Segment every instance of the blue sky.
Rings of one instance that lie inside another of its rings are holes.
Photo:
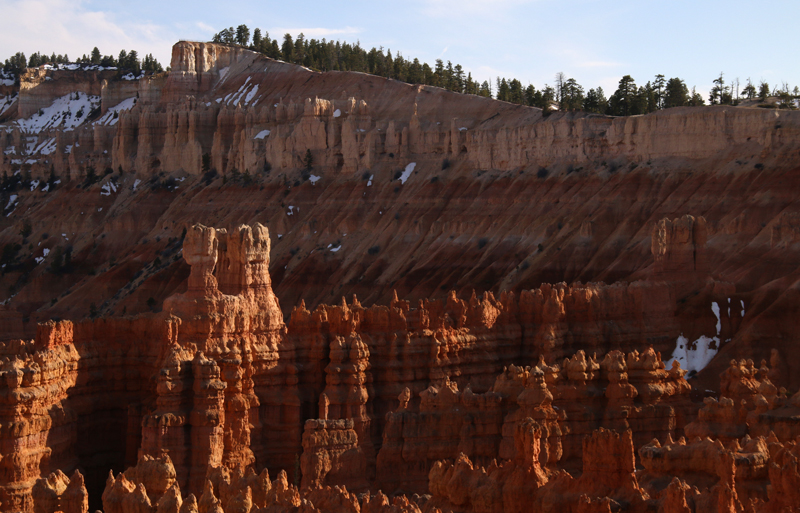
[[[90,51],[96,44],[105,55],[135,48],[141,55],[152,53],[167,66],[172,44],[179,39],[207,40],[220,29],[242,23],[268,31],[271,37],[281,39],[285,31],[295,36],[301,31],[308,37],[359,41],[368,48],[381,46],[431,64],[438,58],[460,64],[478,80],[492,80],[496,76],[514,77],[539,88],[554,81],[554,75],[561,70],[587,88],[602,86],[609,96],[623,74],[630,74],[641,85],[658,73],[680,77],[705,94],[721,70],[728,81],[737,78],[743,85],[749,76],[756,84],[763,79],[772,84],[800,85],[800,67],[797,63],[799,1],[612,0],[428,0],[327,2],[315,1],[229,0],[214,2],[59,0],[0,0],[0,12],[6,21],[0,34],[0,55],[4,59],[17,51],[68,53],[72,59]]]

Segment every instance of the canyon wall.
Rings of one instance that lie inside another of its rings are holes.
[[[0,220],[1,372],[0,510],[7,511],[235,511],[267,510],[520,511],[531,505],[545,511],[779,511],[796,503],[795,391],[800,384],[796,354],[797,254],[798,112],[729,107],[684,108],[625,118],[539,110],[350,72],[319,73],[229,45],[178,42],[170,73],[125,80],[111,70],[32,70],[5,94],[16,98],[0,119],[3,177]]]
[[[3,510],[30,509],[34,484],[41,474],[82,468],[81,481],[95,498],[108,470],[167,455],[179,490],[201,495],[208,467],[222,467],[240,476],[262,467],[285,471],[305,489],[342,484],[355,491],[374,488],[426,491],[427,474],[436,459],[454,459],[460,452],[484,462],[513,455],[513,434],[523,419],[532,415],[543,427],[546,443],[541,455],[543,467],[577,468],[580,464],[580,440],[599,426],[632,429],[638,441],[679,436],[694,410],[679,363],[668,369],[652,346],[642,353],[619,351],[647,345],[652,333],[675,339],[674,303],[643,300],[647,295],[666,301],[670,296],[667,284],[643,282],[626,285],[557,285],[496,298],[490,293],[464,301],[451,292],[447,300],[421,301],[416,309],[397,297],[390,305],[365,308],[355,299],[309,311],[300,305],[286,326],[268,272],[271,243],[267,228],[258,224],[229,230],[193,225],[186,232],[181,255],[190,267],[186,291],[166,298],[162,313],[79,322],[61,321],[41,324],[35,340],[6,342],[6,385],[11,403],[3,417],[32,427],[8,433],[2,504]],[[70,481],[56,473],[46,487],[57,498]],[[558,359],[581,346],[607,354],[587,356],[582,349],[562,363],[545,364],[545,358]],[[10,395],[14,389],[29,386],[32,392]],[[663,320],[644,328],[643,318]]]

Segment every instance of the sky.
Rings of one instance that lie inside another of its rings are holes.
[[[172,44],[181,39],[206,41],[223,28],[245,23],[251,30],[258,27],[280,42],[286,32],[295,36],[302,31],[307,38],[359,41],[364,48],[380,47],[433,65],[436,58],[460,64],[477,79],[494,81],[495,77],[515,78],[539,88],[553,84],[557,72],[576,79],[585,89],[601,86],[609,97],[623,75],[630,74],[640,86],[658,74],[680,78],[706,96],[721,71],[727,83],[738,78],[743,87],[749,77],[756,86],[763,80],[773,85],[800,86],[800,67],[797,63],[797,24],[800,19],[800,3],[796,0],[728,1],[706,0],[501,0],[306,1],[240,0],[182,2],[159,0],[0,0],[0,12],[5,21],[0,32],[0,58],[4,60],[17,52],[67,53],[73,60],[97,46],[103,54],[117,55],[120,50],[136,49],[141,57],[151,52],[165,67],[169,64]]]

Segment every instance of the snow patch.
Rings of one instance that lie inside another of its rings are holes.
[[[34,150],[32,154],[39,153],[43,155],[48,155],[52,153],[56,150],[57,143],[55,138],[51,138],[44,141],[38,146]]]
[[[367,186],[370,187],[372,184],[372,182],[374,175],[370,175],[369,179],[368,180]]]
[[[244,102],[246,106],[253,98],[254,98],[257,93],[258,89],[258,84],[256,84],[251,91],[246,94]]]
[[[101,195],[104,196],[109,196],[112,192],[116,193],[117,189],[116,185],[113,181],[109,181],[101,187]]]
[[[76,63],[63,64],[51,65],[44,65],[45,69],[50,69],[67,70],[74,71],[80,69],[86,71],[96,70],[100,71],[107,70],[117,70],[117,67],[101,66],[96,64]]]
[[[341,248],[341,244],[338,245],[338,246],[331,248],[330,249],[331,252],[338,252]]]
[[[10,146],[4,150],[4,153],[5,155],[14,154],[16,153],[15,148],[15,146]]]
[[[315,185],[317,181],[321,180],[321,176],[313,175],[314,174],[310,175],[309,180],[312,184],[313,185]]]
[[[31,186],[30,188],[31,192],[35,190],[38,186],[40,182],[39,180],[32,180],[31,182]]]
[[[43,251],[43,256],[48,256],[50,252],[50,249],[46,248],[44,248]]]
[[[289,216],[293,215],[295,207],[293,205],[289,205],[288,208],[289,209],[286,215]],[[298,211],[299,213],[299,208]]]
[[[412,162],[413,163],[408,164],[403,172],[399,178],[402,184],[406,184],[405,183],[410,176],[411,174],[414,170],[416,166],[416,163]]]
[[[744,301],[742,300],[740,300],[741,308],[741,317],[744,317],[745,315],[745,308]]]
[[[333,117],[336,118],[340,117],[341,116],[341,112],[340,109],[336,109],[333,114]]]
[[[461,127],[460,126],[459,131],[464,131],[468,130],[467,127]]]
[[[709,338],[704,335],[697,339],[693,343],[689,344],[688,340],[682,334],[677,340],[675,349],[670,360],[665,363],[667,370],[671,369],[673,361],[678,361],[684,370],[698,372],[707,366],[719,350],[720,342],[718,337]]]
[[[81,92],[76,92],[58,98],[49,106],[44,108],[29,118],[19,120],[15,123],[23,133],[36,134],[51,128],[62,128],[66,131],[71,131],[85,121],[93,110],[100,105],[100,97],[87,95]]]
[[[2,115],[7,110],[8,110],[17,98],[19,94],[10,95],[0,96],[0,115]],[[4,80],[0,80],[0,83],[4,83]],[[11,85],[13,85],[13,79]]]
[[[271,134],[270,130],[262,130],[253,138],[256,139],[263,139]]]
[[[7,210],[9,208],[15,203],[18,197],[18,195],[11,195],[8,203],[5,209]]]
[[[227,74],[229,70],[229,67],[227,66],[219,70],[219,81],[222,82],[224,81]]]
[[[721,331],[721,325],[720,308],[717,302],[712,302],[711,307],[712,310],[717,319],[716,327],[716,331],[717,335],[719,335]]]
[[[96,125],[100,125],[113,126],[119,121],[119,113],[123,111],[132,109],[136,103],[136,97],[131,97],[122,101],[113,107],[110,107],[106,113],[93,124]]]
[[[228,94],[225,98],[226,104],[236,106],[244,97],[244,104],[246,105],[255,95],[258,88],[258,84],[248,85],[252,77],[247,77],[245,83],[234,93]]]

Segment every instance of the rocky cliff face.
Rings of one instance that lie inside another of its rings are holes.
[[[173,49],[172,73],[129,81],[107,71],[33,70],[23,77],[10,108],[0,115],[4,216],[0,217],[2,365],[0,508],[4,511],[232,511],[345,510],[349,512],[521,511],[533,504],[543,511],[778,511],[793,504],[796,476],[796,352],[796,204],[798,114],[735,108],[672,109],[648,116],[619,118],[537,110],[354,73],[318,73],[224,45],[179,42]]]
[[[1,289],[27,321],[27,336],[33,336],[36,320],[86,317],[93,302],[100,314],[141,313],[181,289],[188,268],[175,258],[183,227],[198,222],[219,227],[261,222],[275,233],[271,270],[285,317],[303,299],[310,308],[356,294],[365,305],[391,302],[393,290],[416,306],[418,299],[443,298],[447,292],[520,291],[551,283],[634,281],[656,269],[668,282],[678,278],[672,270],[692,261],[692,286],[677,288],[678,300],[691,295],[709,275],[735,286],[729,298],[752,305],[750,319],[733,326],[728,338],[756,323],[742,341],[742,356],[765,357],[751,341],[766,330],[777,339],[793,330],[757,319],[795,279],[791,244],[793,201],[788,185],[795,182],[796,113],[734,108],[672,109],[650,116],[617,119],[566,113],[543,116],[538,110],[358,74],[314,72],[223,45],[182,42],[175,46],[171,74],[128,81],[101,71],[35,70],[23,78],[16,113],[0,133],[3,171],[10,177],[2,199],[6,215],[0,223],[0,242],[21,245],[8,259]],[[47,272],[60,246],[62,255],[71,249],[72,267],[58,273]],[[698,219],[694,228],[660,223],[687,215]],[[19,237],[27,219],[31,224],[31,235]],[[699,316],[694,306],[687,304],[687,317]],[[693,246],[705,242],[705,250],[694,256]],[[311,170],[304,163],[307,150],[313,158]],[[650,257],[654,243],[663,253]]]
[[[667,366],[655,348],[626,353],[616,348],[646,344],[653,327],[630,321],[631,312],[664,321],[660,329],[671,330],[679,320],[658,302],[644,301],[636,289],[671,298],[670,285],[643,281],[626,286],[559,286],[505,295],[423,301],[416,309],[397,297],[389,306],[364,307],[355,299],[309,311],[300,305],[286,326],[268,274],[271,243],[268,229],[259,224],[227,230],[195,225],[187,229],[182,254],[190,268],[186,292],[168,297],[161,313],[72,323],[68,321],[41,324],[35,340],[5,343],[9,408],[3,418],[38,428],[7,431],[4,480],[0,485],[3,510],[86,511],[102,495],[104,510],[181,511],[286,511],[296,507],[382,510],[391,506],[383,494],[352,495],[367,490],[419,494],[395,499],[391,507],[405,510],[522,511],[532,503],[542,510],[577,511],[613,508],[640,511],[721,507],[736,512],[746,503],[755,508],[780,508],[785,501],[767,490],[794,477],[795,399],[771,383],[786,379],[778,352],[757,369],[751,361],[733,361],[721,378],[720,399],[707,398],[699,414],[679,359]],[[547,364],[547,357],[578,346],[607,350],[603,357],[580,350],[560,363]],[[542,325],[557,344],[544,345],[524,334]],[[613,314],[594,305],[593,300],[614,305],[613,298],[625,298]],[[107,471],[137,465],[106,480]],[[85,471],[66,478],[78,465]],[[684,436],[699,437],[687,445]],[[274,481],[263,467],[273,468]]]

